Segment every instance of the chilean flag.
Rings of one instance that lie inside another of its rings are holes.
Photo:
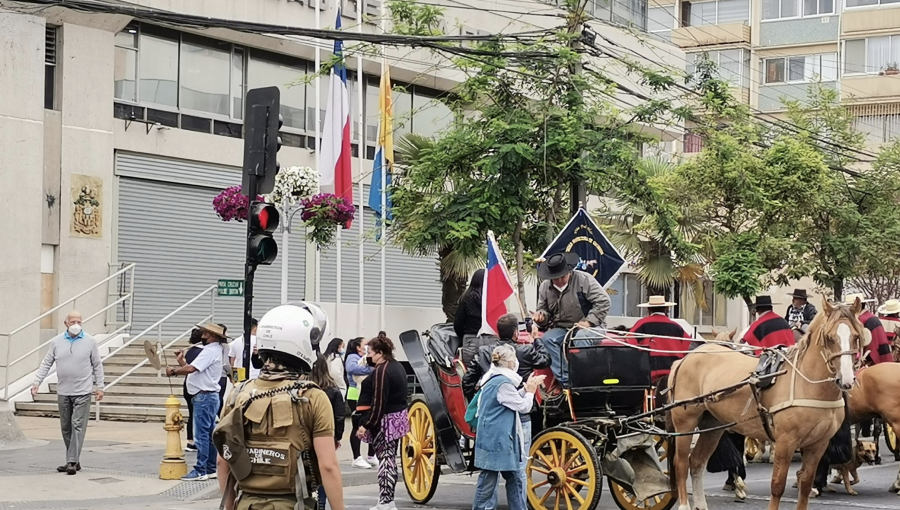
[[[514,291],[505,262],[492,232],[488,232],[487,247],[488,259],[485,277],[483,282],[482,297],[482,325],[479,334],[497,335],[496,325],[499,318],[508,313],[505,301],[512,295]]]
[[[334,55],[340,59],[332,69],[330,80],[330,92],[326,106],[324,124],[320,146],[320,185],[325,186],[334,185],[334,194],[343,198],[351,205],[353,204],[353,186],[351,168],[350,107],[347,81],[347,71],[342,59],[342,41],[338,40],[334,44]],[[341,13],[339,9],[337,16],[336,29],[341,30]]]

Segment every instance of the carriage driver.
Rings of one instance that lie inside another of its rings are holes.
[[[567,362],[561,351],[562,344],[569,330],[576,326],[581,328],[606,327],[606,318],[611,302],[609,296],[595,278],[586,272],[573,270],[581,259],[576,253],[565,252],[551,255],[538,266],[538,275],[542,282],[539,287],[538,308],[533,315],[534,321],[540,326],[549,328],[543,336],[543,340],[551,361],[551,369],[557,381],[563,386],[567,386],[568,376]],[[588,329],[580,329],[575,337],[594,336]]]

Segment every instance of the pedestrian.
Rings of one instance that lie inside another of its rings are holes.
[[[383,332],[368,343],[367,364],[376,368],[362,383],[357,411],[362,414],[356,434],[362,440],[374,446],[378,461],[379,503],[371,510],[386,510],[395,508],[394,500],[395,490],[398,474],[396,460],[399,440],[409,432],[407,409],[408,392],[406,371],[400,363],[394,359],[394,344]]]
[[[215,341],[219,344],[222,358],[222,375],[219,381],[220,390],[219,391],[219,405],[216,412],[217,417],[221,411],[228,382],[233,377],[232,366],[230,360],[230,347],[227,335],[227,326],[219,322],[218,326],[222,328],[223,336]]]
[[[365,363],[366,346],[367,340],[359,337],[349,340],[346,351],[344,364],[348,387],[347,392],[347,403],[351,413],[351,425],[350,444],[353,457],[352,467],[360,469],[370,469],[377,464],[373,445],[369,444],[367,458],[361,456],[361,442],[355,432],[360,426],[360,415],[356,411],[360,393],[360,387],[363,380],[370,375],[373,369]]]
[[[308,379],[315,384],[326,393],[331,404],[334,417],[334,440],[335,450],[340,448],[344,432],[345,416],[345,406],[343,394],[330,373],[330,364],[325,357],[319,356],[313,365],[312,370]],[[318,500],[319,510],[325,510],[326,501],[327,499],[324,487],[321,483],[318,487]]]
[[[51,340],[48,351],[39,368],[31,390],[32,396],[36,395],[40,386],[49,373],[52,366],[56,362],[57,380],[57,393],[61,430],[66,449],[66,463],[58,467],[57,471],[72,475],[81,470],[80,459],[89,419],[92,392],[98,401],[102,401],[104,394],[104,372],[96,340],[83,330],[81,313],[73,310],[69,312],[64,322],[66,331]]]
[[[186,378],[183,384],[183,395],[187,404],[188,412],[186,428],[187,434],[187,441],[186,450],[194,452],[198,451],[193,438],[193,402],[192,397],[187,388]],[[194,328],[191,332],[188,349],[185,352],[185,361],[189,364],[193,362],[199,354],[202,349],[202,331],[198,328]]]
[[[335,430],[334,411],[326,393],[309,380],[316,359],[311,342],[312,332],[319,333],[311,313],[300,306],[289,304],[276,307],[265,314],[259,322],[258,353],[262,361],[260,376],[236,386],[229,395],[221,420],[214,433],[214,440],[221,458],[220,487],[223,494],[222,505],[225,510],[267,509],[272,510],[317,509],[314,495],[321,483],[332,510],[344,510],[341,473],[335,450]]]
[[[231,342],[229,355],[231,367],[240,369],[244,367],[243,362],[243,357],[245,341],[243,334]],[[251,353],[255,352],[257,339],[256,335],[258,326],[258,320],[254,318],[251,321],[250,347]],[[249,368],[249,373],[244,373],[244,378],[254,379],[258,377],[260,372],[260,368],[256,368],[251,365]]]
[[[604,330],[606,326],[606,319],[611,303],[609,296],[593,276],[583,271],[575,270],[581,258],[576,253],[567,252],[552,254],[538,266],[538,277],[543,280],[539,286],[538,309],[533,316],[534,321],[543,328],[548,328],[543,336],[544,344],[551,359],[551,369],[557,382],[564,388],[568,383],[568,368],[566,358],[561,351],[566,337],[574,327],[580,329],[573,335],[575,338],[593,336],[588,328],[598,327]],[[573,345],[590,345],[590,340],[574,341]],[[555,387],[553,394],[560,394],[559,387]]]
[[[345,352],[344,347],[344,341],[339,338],[334,338],[328,345],[323,355],[329,367],[329,374],[339,390],[343,398],[347,391],[347,378],[345,372],[343,356]]]
[[[514,347],[507,344],[496,347],[492,353],[492,367],[484,379],[479,397],[474,459],[475,467],[481,470],[478,478],[472,510],[487,510],[493,503],[500,475],[505,479],[508,506],[510,510],[526,510],[526,499],[524,490],[527,453],[525,449],[526,433],[521,422],[521,415],[530,411],[534,401],[534,395],[545,376],[530,376],[521,391],[517,389],[523,382],[517,371],[518,363]]]
[[[176,358],[180,367],[166,367],[166,376],[186,375],[186,386],[193,402],[193,420],[195,445],[198,451],[196,464],[193,470],[181,479],[185,481],[203,481],[216,477],[216,453],[211,438],[219,408],[220,381],[223,369],[222,342],[225,338],[225,332],[219,324],[198,325],[204,346],[193,362],[187,364],[184,351],[176,351]]]
[[[454,330],[461,343],[461,356],[464,366],[468,366],[481,346],[496,344],[497,337],[481,334],[482,322],[482,297],[485,269],[478,269],[473,275],[469,285],[460,300],[453,322]]]

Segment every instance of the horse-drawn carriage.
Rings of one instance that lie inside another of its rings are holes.
[[[649,352],[619,345],[601,345],[598,338],[587,347],[563,346],[569,365],[569,386],[560,397],[539,399],[543,423],[533,422],[534,437],[526,467],[526,497],[531,509],[594,510],[602,493],[602,475],[606,476],[609,490],[616,504],[624,510],[668,510],[677,502],[670,491],[665,466],[667,442],[652,432],[662,425],[652,412],[654,393],[650,378]],[[410,431],[401,444],[401,463],[405,485],[412,500],[423,505],[434,496],[443,468],[452,473],[474,471],[473,455],[475,434],[465,422],[466,402],[460,382],[465,369],[456,357],[460,342],[446,325],[438,325],[422,337],[414,330],[399,335],[402,345],[422,389],[422,394],[414,396],[409,406]]]

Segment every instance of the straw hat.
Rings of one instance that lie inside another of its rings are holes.
[[[226,338],[225,332],[223,328],[217,324],[211,323],[205,324],[198,324],[197,326],[200,330],[208,332],[221,338]]]
[[[865,294],[861,293],[852,293],[844,296],[844,304],[850,305],[854,304],[855,300],[858,298],[861,303],[873,302],[876,300],[866,298]]]
[[[659,307],[672,307],[677,305],[673,302],[667,302],[664,296],[649,296],[648,302],[637,305],[637,306],[642,308]]]
[[[878,308],[878,313],[886,315],[892,314],[896,314],[900,313],[900,300],[896,299],[891,299],[886,301],[883,305]]]

